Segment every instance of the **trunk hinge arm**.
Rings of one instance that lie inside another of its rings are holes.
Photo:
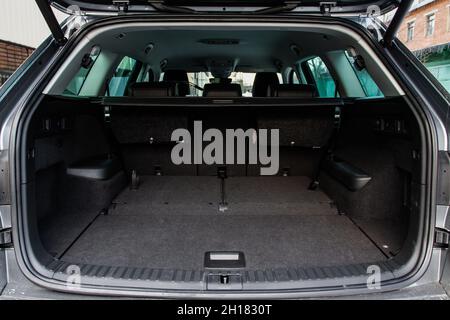
[[[448,249],[449,247],[449,243],[450,233],[448,230],[440,228],[435,228],[434,239],[433,247],[438,248],[444,249]]]
[[[320,11],[322,15],[329,16],[331,15],[331,12],[332,8],[336,6],[338,4],[335,2],[321,2],[319,3],[320,9]]]
[[[57,45],[60,46],[64,46],[67,40],[61,27],[52,9],[48,0],[35,0],[54,38]]]
[[[0,249],[5,249],[13,247],[12,233],[12,229],[10,228],[0,229]]]
[[[129,0],[113,0],[113,5],[115,5],[117,7],[118,11],[119,14],[123,14],[128,12],[128,10],[130,2]]]
[[[391,21],[391,22],[387,28],[383,38],[381,41],[381,44],[386,47],[386,46],[390,46],[400,27],[402,22],[407,14],[409,13],[409,9],[410,9],[413,2],[413,0],[402,0],[399,5],[395,14]]]

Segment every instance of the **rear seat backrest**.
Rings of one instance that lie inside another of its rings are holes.
[[[273,96],[278,97],[287,97],[308,98],[312,98],[317,96],[317,91],[315,86],[307,84],[278,84],[274,89]]]
[[[245,131],[250,127],[254,128],[254,125],[250,125],[249,120],[250,116],[254,116],[253,114],[241,109],[230,109],[222,110],[218,109],[216,110],[205,110],[209,108],[206,108],[195,115],[195,119],[202,121],[203,130],[205,131],[212,128],[220,130],[224,138],[224,144],[226,137],[226,129],[241,129]],[[228,177],[229,176],[246,176],[246,164],[237,164],[236,147],[236,143],[234,152],[235,164],[219,164],[209,165],[203,164],[198,166],[198,174],[202,176],[216,176],[219,168],[226,167]],[[223,152],[224,161],[226,163],[227,151],[224,147]],[[209,142],[204,142],[203,147],[209,144]],[[235,115],[239,113],[239,117]]]
[[[225,84],[219,83],[209,83],[204,86],[203,96],[206,97],[242,97],[242,90],[240,84],[234,83],[229,83]]]
[[[333,113],[328,114],[324,113],[320,115],[314,114],[290,117],[278,116],[274,115],[273,117],[262,117],[258,118],[258,129],[280,129],[280,146],[295,146],[309,148],[320,148],[326,145],[333,130]]]
[[[298,111],[286,110],[283,114],[283,110],[267,112],[258,115],[257,120],[257,125],[258,129],[279,129],[280,155],[280,168],[279,175],[302,175],[311,177],[315,174],[318,163],[322,153],[325,152],[325,148],[333,132],[334,124],[334,107],[302,108]],[[253,166],[248,169],[249,175],[259,175],[259,166]]]
[[[183,116],[164,114],[158,114],[150,111],[134,110],[130,110],[126,107],[115,107],[111,115],[111,127],[116,138],[120,144],[146,143],[151,144],[167,144],[171,143],[171,135],[174,130],[178,128],[187,128],[187,118]],[[120,108],[124,110],[116,110]]]
[[[121,144],[122,155],[127,171],[135,170],[142,175],[152,175],[156,174],[169,175],[196,175],[196,170],[195,166],[189,165],[183,165],[177,166],[172,163],[171,158],[171,151],[174,144],[171,140],[172,133],[175,129],[182,128],[188,128],[188,120],[187,116],[161,111],[150,110],[143,108],[113,107],[111,113],[111,128],[117,140]]]
[[[130,95],[136,97],[161,97],[176,96],[177,92],[175,83],[157,82],[151,82],[147,83],[134,83],[130,88]]]

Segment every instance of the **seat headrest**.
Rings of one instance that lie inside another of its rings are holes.
[[[252,92],[253,97],[265,97],[270,96],[270,92],[278,85],[279,85],[279,79],[276,73],[274,72],[259,72],[257,73],[256,73],[253,85]]]
[[[226,83],[208,83],[210,84],[205,84],[203,94],[204,97],[242,97],[242,90],[240,84],[234,83],[224,84]]]
[[[308,98],[312,98],[316,96],[317,94],[316,88],[314,85],[306,84],[280,84],[275,87],[274,94],[275,97],[291,97]]]
[[[173,83],[156,82],[151,83],[136,83],[131,86],[130,90],[131,96],[138,97],[159,97],[176,96],[176,87]]]
[[[190,89],[188,75],[186,71],[182,70],[168,70],[164,72],[163,81],[166,82],[175,83],[178,87],[178,95],[181,96],[185,96],[190,94]]]

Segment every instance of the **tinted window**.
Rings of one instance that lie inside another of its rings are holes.
[[[297,74],[293,68],[290,72],[289,77],[289,83],[294,84],[299,84],[301,83],[297,75]]]
[[[319,97],[335,97],[338,95],[335,82],[332,77],[327,67],[320,57],[316,57],[307,61],[306,64],[310,71],[315,83]]]
[[[355,59],[348,54],[348,52],[346,52],[347,59],[348,59],[361,85],[366,96],[367,97],[383,97],[384,95],[376,84],[373,79],[367,71],[368,70],[364,69],[360,70],[356,68],[355,63]]]
[[[82,65],[77,73],[62,94],[69,95],[79,95],[81,90],[88,75],[93,66],[97,60],[98,56],[99,56],[101,51],[99,47],[93,47],[90,54],[85,55],[83,59]]]
[[[131,76],[133,72],[137,62],[135,59],[128,57],[124,57],[116,69],[113,76],[109,82],[109,90],[108,92],[109,96],[124,96]]]
[[[136,80],[136,83],[140,83],[153,82],[154,80],[154,74],[151,68],[147,65],[142,65],[141,69]]]

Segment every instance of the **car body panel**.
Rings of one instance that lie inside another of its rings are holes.
[[[368,9],[382,11],[391,10],[398,5],[398,1],[388,0],[355,0],[333,1],[308,0],[302,1],[276,0],[167,0],[151,1],[145,0],[52,0],[51,2],[58,8],[64,11],[69,12],[77,8],[84,12],[92,12],[114,13],[119,10],[130,13],[135,12],[146,12],[153,10],[167,11],[176,10],[183,10],[180,8],[190,8],[193,12],[198,11],[218,11],[227,13],[227,8],[233,12],[257,11],[264,12],[270,9],[292,11],[292,10],[303,13],[334,13],[338,14],[361,13],[369,13]]]
[[[419,68],[413,64],[404,65],[404,60],[408,53],[394,42],[395,46],[383,49],[388,62],[396,69],[400,79],[411,86],[411,90],[420,98],[433,120],[430,124],[433,129],[440,151],[448,151],[448,101],[439,89],[428,78],[428,74],[424,73],[420,74]],[[58,51],[63,49],[59,49],[55,42],[48,39],[41,49],[30,58],[25,67],[19,70],[14,80],[9,84],[7,89],[1,91],[0,106],[7,107],[4,99],[8,98],[9,117],[13,114],[29,96],[27,96],[38,84],[43,82],[48,70],[56,61]],[[381,292],[373,294],[355,295],[357,293],[354,289],[342,294],[347,298],[376,299],[448,299],[444,286],[439,283],[440,274],[443,269],[442,259],[449,258],[445,251],[438,252],[434,249],[433,258],[428,259],[429,265],[421,266],[420,279],[415,278],[409,281],[408,287],[390,292]],[[30,281],[31,275],[28,269],[24,277],[26,266],[16,260],[16,249],[1,250],[0,259],[0,288],[5,287],[1,298],[11,299],[26,298],[36,298],[55,299],[77,297],[66,293],[59,293],[45,289],[34,283],[44,284],[43,280]],[[84,298],[93,298],[98,295],[106,296],[114,293],[99,289],[90,291]],[[8,142],[10,137],[3,126],[2,131],[2,141],[5,141],[4,148],[9,148]],[[267,293],[263,297],[301,297],[293,293],[285,296]],[[179,294],[162,293],[159,297],[179,297]],[[315,293],[315,297],[332,298],[332,295],[326,296]],[[204,294],[213,297],[226,297],[209,293]],[[196,295],[187,293],[183,297],[196,297]],[[126,291],[120,291],[116,295],[126,295]],[[251,297],[245,293],[242,293],[242,297]],[[8,284],[4,287],[8,275]],[[61,3],[68,3],[68,1],[58,1]],[[41,66],[42,61],[48,61]],[[164,20],[169,21],[169,16]],[[29,79],[24,79],[26,74]],[[439,253],[437,259],[435,253]]]

